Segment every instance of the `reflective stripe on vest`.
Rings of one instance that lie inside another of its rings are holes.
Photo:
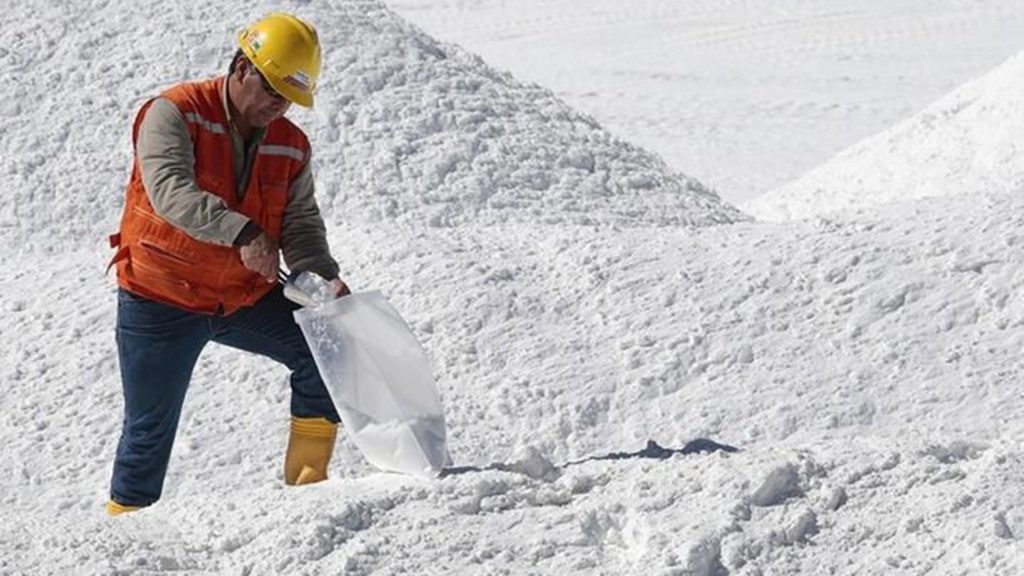
[[[305,162],[305,154],[297,148],[289,146],[275,145],[261,145],[258,149],[258,154],[277,156],[284,156],[289,157],[299,162]]]
[[[226,132],[224,125],[207,119],[194,112],[189,112],[184,114],[185,122],[198,124],[203,128],[215,134],[225,134]]]

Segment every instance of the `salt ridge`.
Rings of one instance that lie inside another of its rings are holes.
[[[989,73],[966,84],[940,99],[921,112],[889,129],[852,146],[795,181],[768,193],[743,206],[750,213],[767,221],[804,218],[841,210],[854,210],[893,201],[959,194],[976,194],[984,192],[1020,193],[1024,187],[1024,150],[1019,141],[1024,129],[1024,100],[1019,96],[1024,90],[1024,53],[1010,59]]]

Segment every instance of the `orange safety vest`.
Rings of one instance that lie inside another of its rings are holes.
[[[118,286],[138,295],[194,312],[229,314],[244,306],[252,305],[275,287],[258,274],[247,269],[241,262],[239,249],[196,240],[157,215],[145,191],[137,157],[134,161],[119,232],[110,237],[111,246],[118,249],[110,265],[117,264]],[[248,216],[270,236],[279,242],[290,185],[309,157],[309,143],[303,132],[284,117],[271,122],[259,147],[243,202],[238,202],[230,128],[220,92],[224,77],[201,82],[181,84],[160,95],[176,105],[184,117],[194,147],[196,184],[203,190],[220,197],[230,209]],[[136,117],[133,130],[133,146],[137,139],[139,127],[153,99],[143,105]]]

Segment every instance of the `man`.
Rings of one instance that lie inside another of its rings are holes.
[[[292,271],[309,270],[329,280],[337,297],[349,294],[326,244],[325,229],[314,196],[309,143],[304,133],[283,116],[292,103],[311,108],[321,60],[316,31],[294,15],[274,13],[243,30],[227,76],[175,86],[143,105],[134,123],[135,160],[119,232],[111,237],[119,284],[116,334],[125,403],[123,427],[114,465],[108,513],[115,515],[149,505],[159,500],[186,390],[201,349],[212,341],[269,357],[291,368],[291,427],[285,462],[285,482],[291,486],[325,480],[339,419],[292,312],[298,307],[285,299],[278,281],[280,253]]]

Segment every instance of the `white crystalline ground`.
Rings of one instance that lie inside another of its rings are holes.
[[[334,234],[362,283],[384,285],[432,353],[447,410],[453,457],[460,464],[516,463],[531,447],[554,465],[588,456],[640,449],[647,438],[675,447],[698,435],[743,447],[739,454],[675,457],[667,461],[602,461],[567,467],[553,481],[500,472],[473,473],[432,482],[375,473],[344,439],[336,452],[331,482],[305,490],[285,489],[279,479],[287,410],[286,374],[277,366],[218,348],[202,357],[189,397],[163,502],[135,516],[111,522],[101,512],[118,425],[119,396],[111,335],[112,299],[85,253],[72,253],[32,291],[28,262],[14,262],[20,272],[4,285],[8,322],[17,335],[2,376],[14,392],[3,397],[4,490],[6,568],[15,573],[41,564],[54,572],[181,569],[227,573],[493,571],[646,574],[721,565],[736,573],[801,573],[826,565],[841,573],[1016,573],[1022,569],[1019,538],[1023,528],[1019,387],[1024,320],[1019,225],[1021,202],[1005,195],[983,203],[963,197],[905,209],[900,217],[787,225],[741,224],[697,232],[638,229],[611,233],[583,228],[501,227],[450,229],[405,235],[368,228]],[[76,286],[64,278],[92,280]]]
[[[328,81],[315,112],[294,114],[315,140],[319,190],[333,249],[354,289],[382,289],[430,352],[445,403],[452,456],[458,466],[501,464],[510,471],[471,472],[431,481],[373,471],[342,432],[328,482],[298,489],[284,487],[281,472],[287,429],[288,373],[271,362],[212,346],[196,366],[162,500],[145,511],[111,520],[102,512],[120,423],[121,397],[113,335],[115,301],[102,234],[115,228],[129,156],[128,125],[142,97],[177,79],[205,76],[229,57],[231,33],[252,15],[236,4],[100,3],[74,12],[57,2],[5,11],[0,69],[26,79],[3,87],[2,166],[9,180],[2,236],[10,249],[0,283],[0,382],[0,574],[218,573],[223,574],[1018,574],[1024,572],[1024,517],[1021,391],[1024,335],[1022,198],[996,190],[899,203],[846,215],[780,224],[751,222],[641,150],[608,135],[543,92],[492,72],[458,49],[421,36],[375,2],[266,3],[260,9],[291,8],[317,22],[328,45],[326,70],[348,70]],[[460,107],[437,122],[419,92],[477,73],[482,91],[457,97],[492,107],[481,122],[502,127],[498,148],[438,164],[434,155],[475,137],[459,129]],[[642,448],[649,438],[674,449],[701,435],[742,448],[741,453],[572,462]],[[592,189],[564,149],[586,135],[597,167],[620,176]],[[546,191],[533,190],[528,173],[545,175]],[[634,174],[645,174],[654,187],[628,185]],[[455,166],[438,180],[437,165]]]
[[[1024,189],[1024,122],[1024,56],[1022,52],[986,75],[966,84],[895,127],[856,144],[797,180],[745,204],[744,208],[759,218],[773,220],[805,218],[836,211],[857,209],[897,200],[988,192],[1021,193]]]

